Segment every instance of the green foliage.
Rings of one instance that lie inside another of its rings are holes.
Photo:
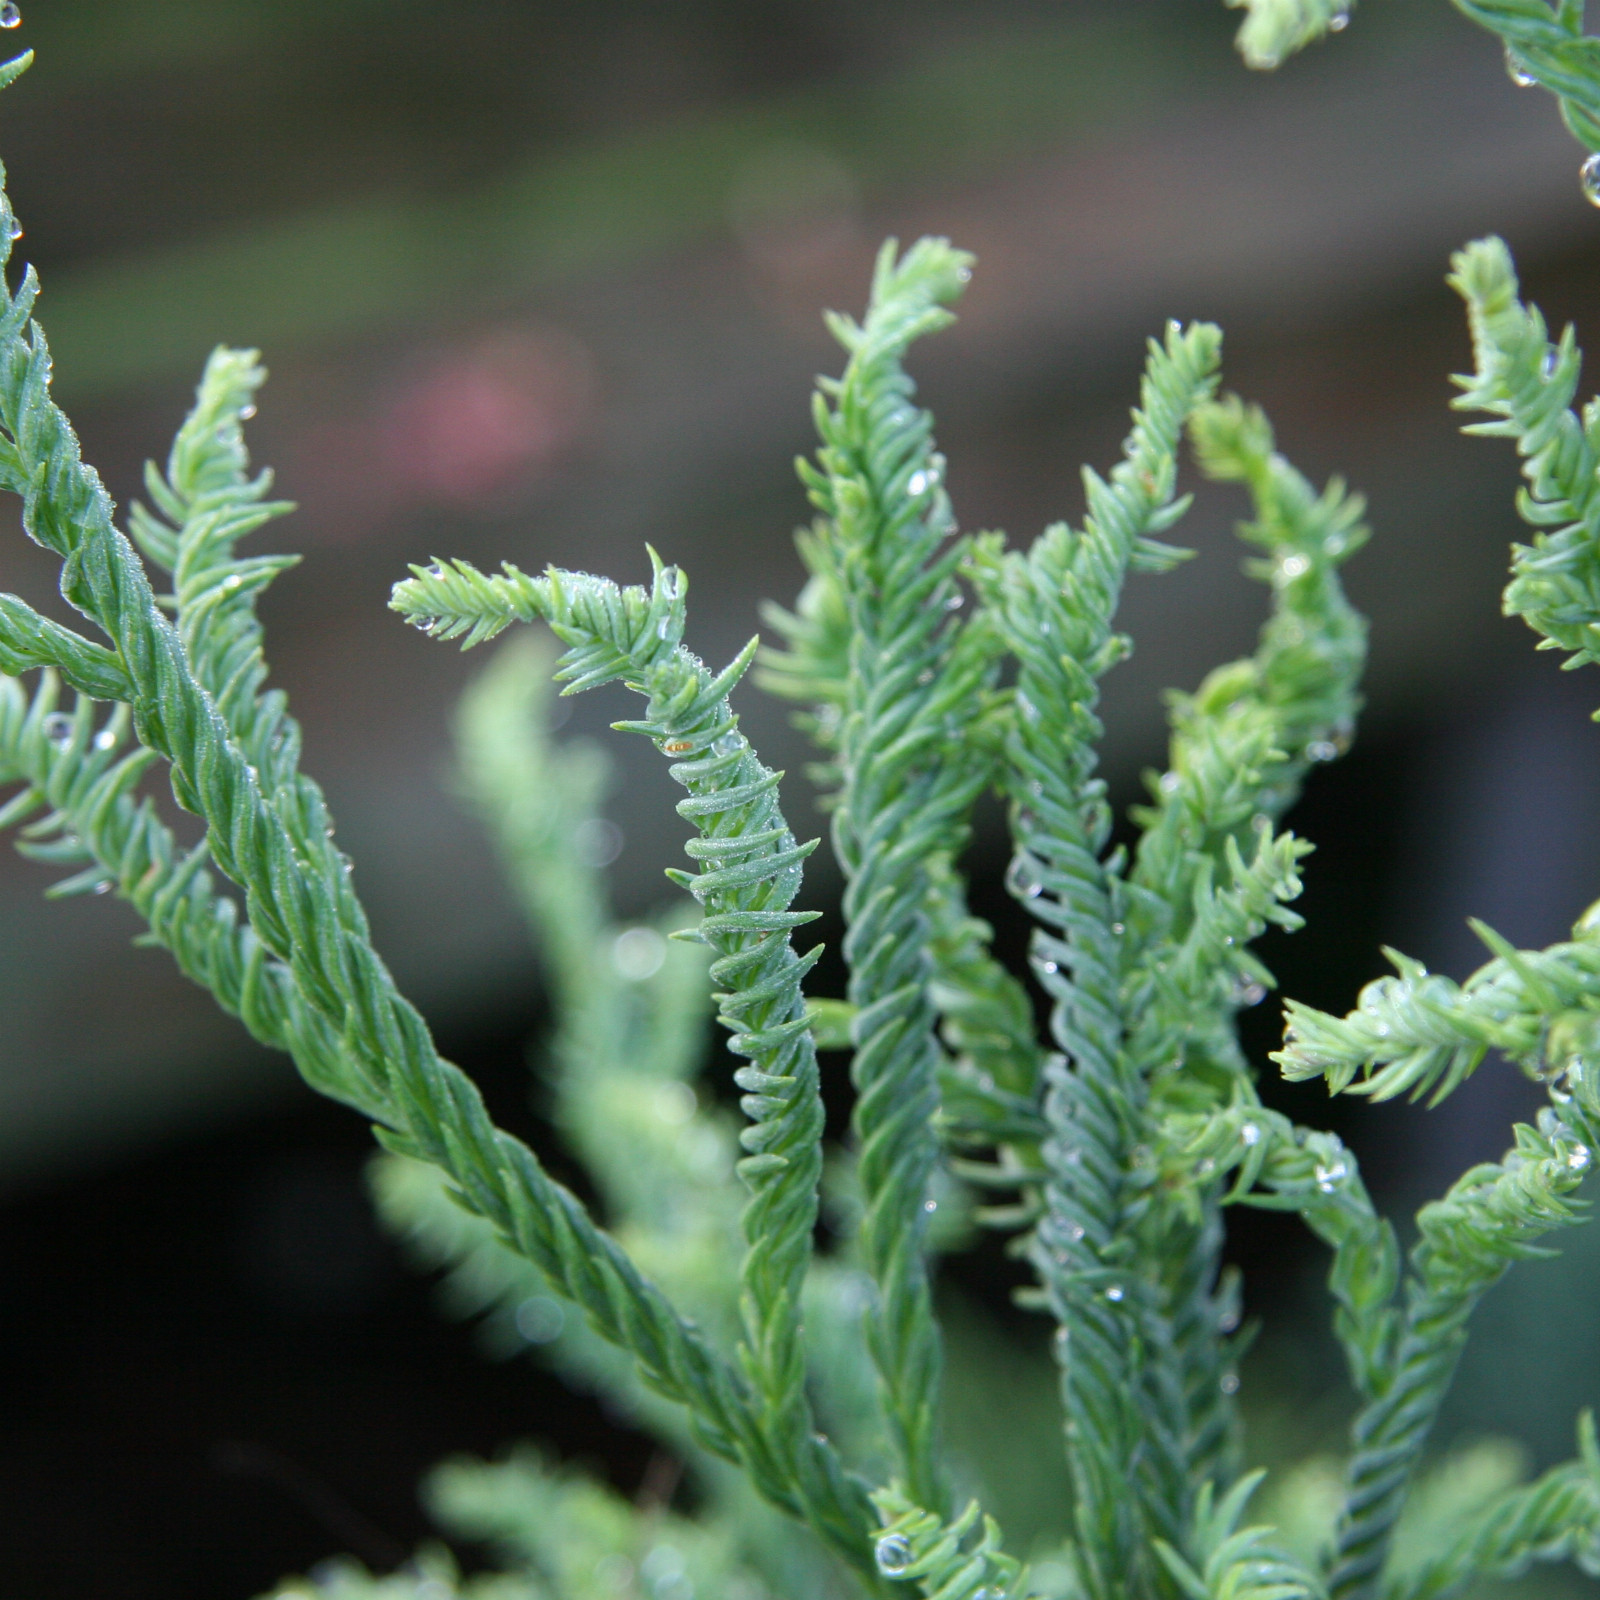
[[[1247,65],[1259,69],[1274,69],[1291,55],[1330,32],[1341,31],[1348,23],[1354,0],[1224,0],[1228,6],[1245,10],[1247,15],[1238,32],[1236,44]]]
[[[658,1438],[667,1476],[634,1501],[529,1449],[438,1470],[428,1500],[446,1532],[492,1546],[503,1571],[466,1578],[442,1548],[387,1576],[336,1563],[279,1591],[334,1600],[890,1595],[912,1584],[930,1600],[1428,1600],[1553,1559],[1600,1571],[1600,1456],[1586,1418],[1576,1460],[1523,1484],[1499,1456],[1460,1456],[1417,1481],[1429,1435],[1482,1294],[1582,1210],[1576,1195],[1600,1136],[1600,910],[1551,950],[1524,953],[1482,928],[1493,960],[1460,986],[1403,957],[1342,1019],[1290,1002],[1282,1069],[1375,1099],[1447,1096],[1493,1049],[1548,1085],[1550,1102],[1500,1163],[1479,1165],[1419,1213],[1408,1259],[1340,1141],[1263,1105],[1235,1020],[1274,985],[1253,944],[1270,925],[1292,931],[1305,844],[1279,825],[1310,770],[1349,744],[1366,641],[1338,574],[1365,539],[1362,502],[1335,480],[1319,492],[1282,457],[1263,414],[1219,390],[1221,334],[1198,323],[1153,340],[1121,460],[1084,478],[1085,514],[1022,545],[958,530],[931,427],[905,367],[914,341],[947,325],[971,260],[932,238],[880,253],[864,317],[829,319],[846,365],[818,386],[818,456],[799,470],[817,516],[798,541],[809,579],[761,670],[815,740],[844,891],[846,996],[805,993],[819,953],[793,945],[806,857],[731,703],[758,645],[716,673],[685,648],[687,580],[653,554],[647,588],[553,568],[541,576],[438,561],[395,587],[393,608],[432,636],[476,646],[516,623],[544,623],[566,649],[513,640],[467,696],[457,728],[459,790],[487,826],[536,939],[555,1020],[540,1078],[546,1110],[588,1172],[604,1225],[489,1115],[382,966],[282,692],[268,687],[256,601],[290,559],[238,555],[238,542],[287,509],[250,470],[242,433],[264,375],[252,352],[218,351],[128,541],[53,398],[32,270],[0,297],[0,483],[20,497],[27,534],[62,560],[61,592],[99,639],[0,595],[0,811],[25,854],[72,870],[53,893],[116,892],[190,976],[325,1092],[378,1125],[377,1204],[499,1352],[532,1350]],[[1573,414],[1579,352],[1522,305],[1505,247],[1488,240],[1455,258],[1477,359],[1459,402],[1517,445],[1528,481],[1506,605],[1575,665],[1600,658],[1600,402]],[[1029,1574],[983,1507],[1000,1494],[944,1437],[936,1258],[971,1238],[968,1220],[1003,1231],[1036,1280],[1018,1298],[1051,1318],[1072,1504]],[[1097,765],[1099,681],[1132,647],[1115,622],[1125,582],[1174,568],[1184,438],[1202,475],[1248,494],[1249,571],[1272,597],[1257,649],[1170,700],[1170,754],[1121,849]],[[1242,1522],[1262,1473],[1246,1472],[1238,1406],[1239,1284],[1221,1265],[1229,1205],[1293,1211],[1330,1249],[1329,1291],[1358,1406],[1325,1541],[1311,1494],[1286,1483],[1282,1529]],[[668,873],[696,904],[620,927],[592,862],[607,774],[598,748],[549,736],[551,676],[571,695],[619,682],[646,702],[627,730],[668,756],[694,870]],[[1457,0],[1559,96],[1574,131],[1600,130],[1581,4]],[[1013,852],[1005,885],[1034,922],[1029,963],[1049,1024],[968,907],[964,857],[983,794],[1003,802]],[[1344,9],[1322,0],[1250,0],[1240,44],[1262,66],[1343,25]],[[850,1049],[854,1097],[847,1148],[826,1152],[817,1047]],[[699,1085],[708,1004],[722,1028],[743,1122]],[[150,790],[160,775],[201,836],[186,846]]]

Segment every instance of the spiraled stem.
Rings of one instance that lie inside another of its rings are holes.
[[[1466,1342],[1468,1321],[1479,1297],[1446,1296],[1415,1289],[1406,1307],[1406,1319],[1384,1390],[1360,1412],[1352,1428],[1353,1453],[1347,1472],[1346,1497],[1337,1535],[1337,1549],[1329,1583],[1330,1600],[1363,1600],[1376,1596],[1379,1573],[1414,1470]]]
[[[1181,1543],[1191,1485],[1185,1460],[1191,1425],[1185,1386],[1194,1362],[1179,1358],[1160,1272],[1138,1258],[1133,1153],[1145,1134],[1146,1080],[1125,1049],[1122,983],[1125,931],[1121,880],[1101,859],[1111,824],[1101,785],[1093,776],[1098,678],[1122,653],[1110,624],[1130,565],[1169,565],[1174,553],[1152,541],[1184,508],[1173,500],[1174,454],[1185,419],[1214,388],[1220,342],[1215,328],[1170,329],[1164,346],[1153,345],[1133,431],[1109,484],[1088,473],[1089,513],[1082,534],[1052,526],[1024,557],[981,544],[975,552],[973,577],[1020,665],[1005,760],[1017,845],[1007,886],[1043,926],[1034,933],[1033,964],[1052,1002],[1051,1031],[1061,1052],[1045,1064],[1044,1210],[1029,1252],[1054,1316],[1083,1582],[1094,1599],[1161,1591],[1171,1582],[1153,1560],[1151,1538]],[[1202,1264],[1188,1274],[1209,1285],[1211,1275]]]
[[[49,360],[42,333],[26,334],[38,283],[30,269],[0,316],[0,421],[13,446],[0,462],[4,483],[21,495],[27,533],[63,558],[62,594],[109,635],[133,684],[132,709],[140,742],[170,760],[176,798],[207,822],[212,859],[246,890],[249,921],[270,952],[290,967],[303,997],[342,1038],[353,1083],[346,1094],[380,1102],[390,1145],[438,1165],[452,1177],[465,1202],[587,1310],[601,1334],[634,1353],[651,1385],[690,1406],[707,1447],[744,1462],[761,1492],[788,1511],[806,1512],[825,1539],[864,1572],[870,1570],[861,1541],[871,1513],[824,1443],[812,1440],[803,1453],[807,1477],[821,1482],[829,1504],[815,1507],[797,1480],[793,1455],[769,1441],[748,1388],[591,1220],[577,1200],[549,1178],[527,1147],[493,1126],[472,1081],[438,1056],[421,1016],[401,996],[366,935],[366,924],[316,792],[307,784],[286,785],[269,800],[214,702],[194,677],[178,635],[157,606],[139,559],[112,524],[110,503],[97,477],[82,464],[70,425],[48,396]]]
[[[134,799],[134,789],[155,758],[147,749],[119,752],[127,716],[121,709],[96,735],[91,703],[79,698],[67,737],[50,737],[58,703],[55,679],[47,672],[30,702],[15,680],[0,678],[0,782],[20,778],[29,786],[5,806],[0,822],[13,824],[46,805],[77,844],[72,860],[92,862],[96,885],[110,884],[145,918],[152,938],[172,953],[184,975],[202,986],[263,1045],[291,1052],[308,1084],[373,1116],[382,1114],[382,1098],[365,1093],[343,1052],[339,1035],[321,1014],[305,1004],[290,970],[271,955],[227,896],[213,893],[205,843],[184,851],[149,803]]]
[[[1376,1600],[1379,1575],[1415,1469],[1466,1342],[1468,1320],[1485,1292],[1546,1233],[1579,1219],[1567,1199],[1592,1164],[1600,1123],[1594,1088],[1582,1080],[1560,1109],[1542,1108],[1535,1127],[1517,1125],[1517,1145],[1499,1165],[1472,1168],[1443,1198],[1424,1207],[1417,1216],[1421,1237],[1414,1250],[1403,1324],[1393,1354],[1379,1374],[1373,1399],[1358,1413],[1352,1428],[1353,1448],[1329,1591],[1331,1600]]]
[[[819,464],[802,469],[848,617],[850,641],[839,748],[840,793],[832,830],[835,852],[846,878],[844,951],[854,1007],[852,1079],[858,1095],[852,1116],[862,1193],[861,1252],[879,1292],[865,1319],[869,1346],[879,1371],[891,1445],[912,1498],[942,1511],[947,1495],[938,1462],[937,1431],[942,1352],[924,1257],[928,1184],[938,1157],[939,1018],[932,991],[936,929],[928,917],[933,868],[955,857],[966,840],[967,815],[988,774],[966,738],[991,672],[983,638],[951,616],[962,602],[953,577],[961,546],[945,543],[953,521],[927,414],[910,403],[914,388],[901,363],[912,339],[949,321],[944,305],[959,296],[969,259],[942,240],[923,239],[899,258],[892,240],[880,253],[865,321],[833,320],[833,331],[851,355],[844,376],[818,396]]]
[[[748,1247],[741,1272],[747,1367],[754,1379],[764,1446],[794,1483],[808,1516],[845,1534],[848,1518],[860,1515],[860,1490],[844,1480],[833,1455],[812,1432],[799,1313],[817,1211],[823,1117],[815,1055],[800,984],[817,953],[800,958],[790,945],[789,932],[815,915],[790,911],[810,844],[797,844],[777,804],[778,775],[765,768],[740,732],[727,697],[754,657],[754,641],[716,678],[681,645],[686,585],[680,572],[657,563],[653,589],[620,589],[603,579],[559,572],[531,579],[511,569],[491,579],[461,563],[425,570],[396,588],[394,606],[438,636],[482,637],[511,621],[543,616],[570,647],[559,675],[576,691],[622,676],[649,698],[645,718],[617,725],[649,737],[676,760],[670,772],[689,792],[677,809],[700,830],[685,849],[704,869],[698,874],[672,873],[706,908],[697,935],[715,952],[711,972],[730,1048],[748,1062],[735,1074],[751,1124],[740,1136],[748,1155],[739,1168],[752,1193],[743,1221]],[[863,1560],[865,1523],[854,1524],[854,1557]]]

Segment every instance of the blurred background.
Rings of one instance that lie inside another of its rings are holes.
[[[301,510],[263,537],[305,556],[263,605],[275,676],[289,690],[387,960],[506,1122],[547,1150],[524,1059],[544,1008],[534,956],[478,832],[448,791],[448,716],[476,661],[429,644],[384,609],[392,580],[433,553],[642,576],[647,539],[692,576],[692,645],[721,661],[801,582],[790,534],[807,513],[789,463],[809,446],[808,385],[839,362],[817,313],[859,307],[880,239],[945,233],[980,256],[958,327],[917,351],[962,524],[1025,536],[1081,509],[1078,464],[1114,461],[1148,336],[1176,315],[1225,325],[1228,385],[1270,408],[1284,449],[1316,480],[1338,472],[1368,493],[1375,538],[1347,577],[1373,628],[1368,710],[1353,753],[1315,778],[1295,825],[1319,845],[1306,873],[1308,929],[1267,949],[1289,994],[1342,1010],[1392,943],[1459,977],[1481,962],[1467,914],[1525,945],[1557,939],[1600,889],[1598,679],[1561,674],[1497,608],[1517,472],[1505,445],[1460,437],[1446,374],[1470,362],[1458,304],[1442,282],[1450,249],[1488,230],[1506,235],[1549,318],[1600,340],[1600,224],[1551,101],[1508,81],[1496,46],[1438,0],[1390,0],[1273,78],[1248,74],[1229,48],[1236,15],[1197,0],[30,0],[7,44],[38,49],[38,65],[0,101],[0,139],[65,403],[119,504],[166,446],[213,344],[260,345],[272,372],[250,443]],[[426,1532],[414,1484],[440,1455],[537,1435],[636,1484],[647,1447],[524,1362],[488,1364],[371,1224],[362,1186],[367,1130],[309,1093],[148,949],[120,903],[41,900],[49,872],[0,853],[0,1566],[19,1596],[246,1596],[340,1548],[391,1566]],[[1539,1465],[1569,1452],[1572,1409],[1600,1397],[1600,1248],[1578,1233],[1561,1261],[1526,1267],[1492,1297],[1443,1436],[1521,1431]],[[1263,610],[1231,534],[1239,500],[1208,489],[1184,529],[1200,559],[1130,587],[1125,616],[1138,653],[1108,681],[1106,768],[1123,809],[1163,750],[1162,691],[1249,647]],[[1290,1227],[1246,1219],[1235,1242],[1252,1310],[1275,1320],[1245,1376],[1268,1452],[1336,1446],[1345,1400],[1316,1297],[1321,1260]],[[1357,1114],[1308,1090],[1276,1102],[1342,1129],[1387,1204],[1414,1207],[1472,1161],[1497,1157],[1529,1086],[1494,1062],[1440,1112]],[[660,900],[681,839],[667,777],[643,743],[619,741],[617,899],[631,912]],[[951,1267],[950,1295],[1030,1350],[1040,1331],[1006,1306],[1009,1263],[985,1250]],[[60,614],[52,567],[0,510],[0,585]],[[769,761],[798,774],[806,757],[781,708],[747,689],[740,710]],[[992,828],[974,849],[975,897],[1016,951]],[[578,701],[569,727],[601,730],[624,699]],[[1279,1030],[1275,1000],[1246,1018],[1262,1060]],[[786,789],[798,827],[813,813],[797,776]],[[836,888],[819,866],[807,892],[826,908]]]

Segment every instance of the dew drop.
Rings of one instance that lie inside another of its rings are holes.
[[[56,712],[49,715],[43,720],[42,730],[47,740],[56,748],[65,748],[72,742],[74,731],[74,723],[72,717],[64,713]]]
[[[1600,206],[1600,151],[1587,157],[1580,170],[1580,183],[1584,194],[1591,204]]]
[[[1198,1164],[1197,1173],[1203,1177],[1208,1177],[1214,1174],[1216,1167],[1215,1159],[1207,1156]]]
[[[1547,381],[1555,376],[1559,366],[1559,354],[1556,347],[1550,346],[1546,350],[1541,363],[1541,374]]]
[[[667,952],[666,941],[653,929],[646,927],[631,927],[618,934],[612,945],[612,961],[619,975],[630,982],[643,982],[654,976],[664,963]]]
[[[238,573],[229,575],[223,582],[221,588],[226,592],[232,593],[237,591],[243,586],[243,579]]]
[[[1265,998],[1267,991],[1264,985],[1254,979],[1244,978],[1236,982],[1231,995],[1232,1003],[1244,1007],[1251,1007],[1257,1005]]]
[[[1348,25],[1350,18],[1349,6],[1337,7],[1330,16],[1327,24],[1329,32],[1334,33],[1342,32]]]
[[[923,470],[917,470],[909,479],[907,483],[907,492],[913,496],[920,496],[930,488],[934,480],[928,472]]]
[[[22,17],[20,7],[11,0],[5,0],[5,4],[0,4],[0,28],[7,29],[14,29],[22,23]]]
[[[1325,1194],[1333,1193],[1337,1185],[1349,1172],[1344,1160],[1337,1160],[1328,1167],[1318,1166],[1315,1170],[1314,1176],[1318,1190]]]
[[[1124,1298],[1125,1290],[1119,1285],[1112,1285],[1105,1290],[1106,1298],[1111,1301],[1115,1302],[1119,1302]]]
[[[1170,795],[1176,792],[1181,786],[1182,780],[1180,775],[1175,771],[1167,771],[1160,777],[1158,786],[1162,793]]]
[[[902,1535],[890,1534],[878,1539],[875,1548],[875,1559],[880,1572],[887,1576],[894,1577],[905,1573],[913,1563],[913,1552],[909,1540]]]
[[[1337,746],[1332,740],[1316,740],[1307,745],[1305,753],[1308,760],[1318,763],[1330,762],[1337,758],[1339,751]]]
[[[1526,68],[1520,59],[1508,44],[1505,50],[1504,59],[1506,73],[1515,86],[1522,88],[1534,86],[1537,80]]]
[[[1240,1139],[1247,1146],[1255,1146],[1261,1139],[1261,1128],[1253,1122],[1247,1122],[1240,1128]]]
[[[1086,1230],[1082,1224],[1073,1224],[1067,1230],[1067,1235],[1070,1241],[1075,1242],[1080,1242],[1084,1239]]]
[[[108,894],[113,889],[113,882],[109,879],[101,879],[94,887],[92,891],[96,896]]]
[[[533,1295],[522,1301],[516,1308],[514,1319],[517,1331],[526,1342],[534,1344],[547,1344],[560,1336],[565,1322],[564,1308],[556,1299],[542,1295]]]
[[[1380,1038],[1385,1038],[1389,1037],[1392,1031],[1390,1025],[1386,1022],[1380,1021],[1373,1026],[1373,1033]]]
[[[1035,963],[1036,970],[1045,975],[1053,975],[1059,972],[1059,965],[1056,961],[1046,959]]]
[[[1240,1387],[1240,1380],[1236,1372],[1228,1372],[1220,1378],[1219,1386],[1223,1394],[1232,1396],[1237,1393]]]
[[[738,733],[730,730],[719,737],[711,746],[712,750],[715,754],[725,756],[737,753],[742,747],[742,738]]]
[[[1567,1156],[1567,1166],[1574,1171],[1581,1171],[1587,1168],[1591,1159],[1590,1150],[1582,1144],[1572,1147]]]
[[[574,831],[575,852],[583,865],[597,870],[609,865],[620,855],[624,841],[622,830],[609,820],[601,818],[587,818]]]
[[[923,1209],[924,1213],[928,1214],[932,1214],[936,1212],[938,1208],[938,1201],[930,1199],[924,1202]]]
[[[1240,1322],[1240,1316],[1238,1311],[1231,1308],[1220,1315],[1217,1322],[1218,1331],[1224,1334],[1231,1334],[1238,1329]]]
[[[944,606],[947,611],[957,611],[963,608],[965,601],[964,595],[956,592],[946,599]]]
[[[934,680],[934,672],[930,669],[926,669],[918,675],[916,681],[918,686],[925,687],[931,684]]]
[[[1287,557],[1281,562],[1280,570],[1285,577],[1291,579],[1303,576],[1311,570],[1311,562],[1307,556],[1297,553]]]
[[[104,728],[95,735],[92,742],[95,749],[102,751],[110,750],[117,745],[117,734],[110,728]]]
[[[1120,922],[1113,922],[1110,926],[1110,931],[1114,937],[1122,937],[1126,931],[1125,925]]]
[[[7,228],[7,233],[10,240],[15,241],[23,237],[25,231],[20,223],[13,214]]]
[[[1015,897],[1026,899],[1038,898],[1042,891],[1042,886],[1034,872],[1033,865],[1027,856],[1018,855],[1012,862],[1006,873],[1006,887]]]

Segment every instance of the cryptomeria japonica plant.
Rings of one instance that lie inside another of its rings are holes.
[[[438,561],[395,587],[393,609],[430,634],[474,646],[521,622],[547,633],[505,646],[460,713],[459,770],[537,933],[557,1024],[547,1055],[554,1119],[589,1172],[608,1227],[492,1119],[382,965],[282,692],[268,688],[255,602],[290,559],[239,554],[239,542],[287,509],[250,470],[241,430],[264,376],[252,352],[217,351],[169,456],[123,531],[52,395],[32,269],[0,306],[0,482],[21,498],[27,534],[62,559],[61,591],[98,638],[0,595],[0,816],[27,855],[71,868],[57,895],[110,889],[255,1038],[289,1053],[306,1081],[376,1124],[378,1203],[467,1308],[539,1345],[570,1379],[607,1395],[689,1469],[694,1511],[638,1504],[533,1452],[441,1468],[428,1492],[446,1528],[499,1546],[502,1573],[461,1579],[442,1549],[385,1578],[337,1563],[283,1594],[785,1597],[919,1592],[933,1599],[1425,1600],[1558,1558],[1600,1572],[1600,1449],[1585,1418],[1575,1460],[1470,1504],[1431,1506],[1394,1540],[1477,1303],[1510,1266],[1581,1215],[1575,1195],[1600,1140],[1600,911],[1547,951],[1519,951],[1481,927],[1492,960],[1459,986],[1401,955],[1343,1019],[1288,1002],[1282,1073],[1374,1099],[1447,1096],[1494,1050],[1548,1086],[1548,1103],[1500,1163],[1477,1166],[1419,1213],[1408,1259],[1339,1140],[1263,1107],[1234,1019],[1274,984],[1251,944],[1270,925],[1293,929],[1304,843],[1281,826],[1310,766],[1341,754],[1353,731],[1365,635],[1337,576],[1365,539],[1361,501],[1335,482],[1318,492],[1279,453],[1261,411],[1220,391],[1219,330],[1173,324],[1153,343],[1121,461],[1084,477],[1086,513],[1023,544],[960,531],[905,363],[912,344],[948,323],[973,263],[941,239],[880,253],[864,317],[830,319],[845,365],[814,397],[820,448],[799,470],[817,516],[799,540],[809,580],[792,610],[769,613],[780,643],[710,669],[685,646],[687,579],[652,553],[649,584]],[[1476,357],[1457,403],[1521,452],[1530,543],[1515,548],[1505,606],[1575,664],[1600,660],[1600,402],[1572,411],[1580,354],[1520,301],[1508,251],[1491,238],[1454,259]],[[1029,1570],[983,1510],[985,1487],[941,1442],[941,1337],[930,1281],[941,1216],[964,1200],[1032,1269],[1026,1301],[1053,1325],[1073,1531]],[[1128,849],[1108,849],[1113,820],[1096,769],[1098,681],[1130,648],[1114,623],[1124,581],[1174,566],[1178,463],[1186,444],[1204,477],[1244,485],[1270,613],[1256,650],[1173,700],[1170,754]],[[1295,1212],[1329,1249],[1334,1322],[1357,1398],[1339,1503],[1319,1544],[1245,1520],[1253,1490],[1238,1417],[1239,1283],[1221,1268],[1225,1212],[1237,1204]],[[602,753],[548,735],[550,675],[571,694],[621,682],[683,795],[689,899],[651,923],[619,927],[581,845],[604,795]],[[844,893],[846,995],[817,996],[797,896],[808,855],[733,705],[751,666],[816,739]],[[1513,73],[1553,92],[1579,141],[1600,152],[1600,41],[1582,36],[1582,0],[1455,0],[1504,42]],[[968,909],[962,863],[977,801],[1000,795],[1014,846],[1006,887],[1034,923],[1030,960],[1049,1023]],[[1341,0],[1247,0],[1241,49],[1265,66],[1349,20]],[[854,1095],[847,1148],[825,1152],[817,1048],[849,1049]],[[710,996],[744,1120],[694,1092]],[[143,786],[160,778],[204,832],[182,847]],[[829,1251],[817,1247],[822,1206],[853,1219]]]

